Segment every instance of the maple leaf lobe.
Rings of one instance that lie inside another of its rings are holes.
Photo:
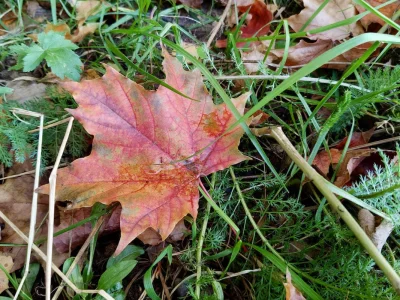
[[[70,167],[59,170],[57,182],[57,200],[74,200],[73,208],[91,206],[97,202],[108,204],[115,202],[121,202],[121,240],[115,253],[120,252],[135,238],[149,228],[156,230],[164,241],[179,221],[189,213],[196,219],[199,199],[198,184],[199,178],[247,159],[238,149],[243,130],[239,127],[225,133],[236,120],[225,104],[215,106],[204,85],[200,70],[184,71],[179,61],[165,53],[164,66],[166,77],[165,82],[196,101],[185,98],[164,87],[159,87],[157,91],[149,91],[123,76],[111,67],[107,66],[105,75],[101,78],[74,83],[64,83],[63,87],[72,93],[79,107],[69,111],[94,138],[92,151],[89,156],[74,161]],[[233,102],[242,115],[248,95],[243,95]]]

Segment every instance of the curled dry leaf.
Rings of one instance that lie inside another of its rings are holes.
[[[265,35],[270,32],[270,27],[269,23],[274,19],[272,14],[263,0],[255,0],[253,4],[244,6],[237,6],[239,12],[244,13],[248,12],[246,24],[240,28],[240,38],[247,38],[257,36],[261,36]],[[217,48],[225,48],[227,45],[227,40],[219,40],[215,43]],[[247,43],[237,43],[237,47],[241,47]],[[257,44],[256,42],[251,44]]]
[[[380,18],[374,14],[370,13],[361,19],[361,23],[365,29],[368,29],[368,26],[372,23],[376,23],[382,26],[386,24],[385,21]],[[395,2],[387,5],[382,8],[379,9],[379,13],[380,12],[391,19],[396,11],[397,12],[400,8],[400,0]],[[375,7],[384,3],[388,1],[385,0],[364,0],[372,6]],[[361,13],[365,11],[365,10],[366,9],[359,5],[356,5],[356,9]]]
[[[353,172],[363,161],[363,160],[371,155],[377,151],[374,149],[360,149],[358,150],[351,150],[347,152],[341,165],[337,173],[337,177],[334,184],[339,187],[347,185],[351,185],[351,181]],[[336,168],[335,164],[333,168]]]
[[[371,212],[366,209],[361,209],[358,214],[358,218],[361,226],[366,233],[370,238],[379,251],[381,251],[383,246],[387,240],[394,228],[394,224],[387,220],[383,220],[379,226],[375,227],[375,216]]]
[[[375,231],[375,218],[373,214],[368,210],[364,208],[358,212],[358,219],[361,227],[370,238]]]
[[[106,74],[99,79],[61,84],[65,89],[70,91],[79,105],[78,109],[68,110],[94,138],[92,151],[90,156],[74,161],[70,167],[59,170],[57,181],[57,201],[70,200],[74,202],[73,208],[92,206],[96,202],[107,204],[118,201],[123,206],[120,219],[121,237],[116,253],[120,253],[129,243],[148,228],[152,228],[158,232],[163,240],[167,238],[181,219],[189,213],[196,219],[199,199],[198,183],[201,177],[248,159],[237,149],[243,132],[239,126],[226,134],[226,130],[237,120],[225,104],[214,105],[210,96],[205,89],[200,71],[196,70],[191,72],[184,71],[180,62],[164,51],[165,59],[163,64],[166,75],[165,82],[195,100],[183,97],[162,86],[156,91],[150,91],[124,77],[111,67],[106,66]],[[233,101],[238,110],[242,115],[249,94],[245,94]],[[40,188],[41,192],[48,193],[49,185]]]
[[[371,237],[372,242],[374,243],[379,251],[381,251],[383,247],[394,228],[394,224],[391,222],[387,220],[383,220],[381,223],[375,230]]]
[[[5,253],[0,252],[0,263],[8,273],[9,272],[12,270],[13,266],[13,261],[12,257],[4,254]],[[9,286],[8,285],[9,281],[7,275],[1,269],[0,271],[0,293],[8,289]]]
[[[357,14],[352,0],[343,0],[329,1],[325,6],[304,29],[303,27],[307,23],[318,8],[326,1],[322,0],[304,0],[303,2],[305,8],[298,14],[288,18],[288,22],[289,24],[295,32],[304,31],[308,31],[332,24],[352,17]],[[309,38],[315,40],[320,39],[337,41],[335,40],[342,40],[350,36],[351,33],[354,36],[363,33],[362,26],[357,23],[352,22],[350,25],[346,25],[335,28],[320,33],[312,34],[308,34]]]
[[[285,283],[283,283],[285,288],[286,294],[286,300],[306,300],[306,299],[302,294],[292,283],[291,274],[288,268],[287,267],[286,274],[286,278],[287,282]]]

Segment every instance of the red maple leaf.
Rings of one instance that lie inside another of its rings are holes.
[[[91,206],[97,202],[108,204],[118,201],[123,206],[120,219],[121,237],[116,253],[120,252],[134,239],[148,228],[152,228],[158,232],[163,240],[172,232],[175,226],[185,215],[190,214],[196,219],[199,199],[198,184],[201,177],[248,159],[237,148],[244,131],[239,126],[227,133],[226,131],[236,120],[225,104],[215,106],[204,85],[200,71],[196,70],[189,72],[184,70],[178,60],[165,53],[164,68],[166,76],[165,82],[196,101],[185,98],[161,86],[155,91],[150,91],[123,76],[111,67],[106,67],[106,73],[102,78],[61,84],[65,89],[70,91],[79,105],[76,110],[68,110],[94,138],[92,151],[90,156],[76,160],[70,166],[59,171],[57,179],[57,201],[73,200],[73,208]],[[234,100],[237,109],[243,115],[247,94]],[[48,193],[48,185],[40,188],[40,192]]]
[[[240,38],[246,38],[264,36],[270,32],[270,27],[269,23],[273,20],[273,16],[271,12],[268,8],[264,1],[260,0],[255,0],[253,4],[244,6],[237,6],[238,11],[245,14],[248,10],[248,15],[252,18],[245,25],[240,28]],[[216,45],[214,45],[218,48],[227,48],[227,39],[224,40],[217,40]],[[241,42],[237,43],[237,47],[242,47],[247,43]]]

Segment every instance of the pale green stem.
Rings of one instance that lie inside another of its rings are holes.
[[[203,223],[198,242],[197,247],[196,259],[197,261],[196,283],[195,294],[197,299],[200,299],[200,295],[201,287],[200,281],[202,272],[202,264],[201,260],[202,254],[202,249],[205,235],[208,223],[209,216],[211,207],[210,202],[207,202],[206,210],[204,218]],[[214,172],[212,179],[211,185],[211,189],[215,189],[214,188],[216,177]],[[204,191],[206,191],[203,186]]]
[[[53,24],[56,25],[57,23],[57,0],[50,0],[51,7],[52,19]]]

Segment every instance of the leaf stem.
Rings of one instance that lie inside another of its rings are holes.
[[[280,127],[272,127],[269,134],[276,140],[294,162],[314,184],[328,201],[334,211],[337,212],[357,238],[365,249],[388,278],[396,292],[400,295],[400,278],[393,268],[372,242],[364,231],[355,220],[345,207],[326,185],[324,178],[317,173],[298,152],[294,146],[293,146]]]

